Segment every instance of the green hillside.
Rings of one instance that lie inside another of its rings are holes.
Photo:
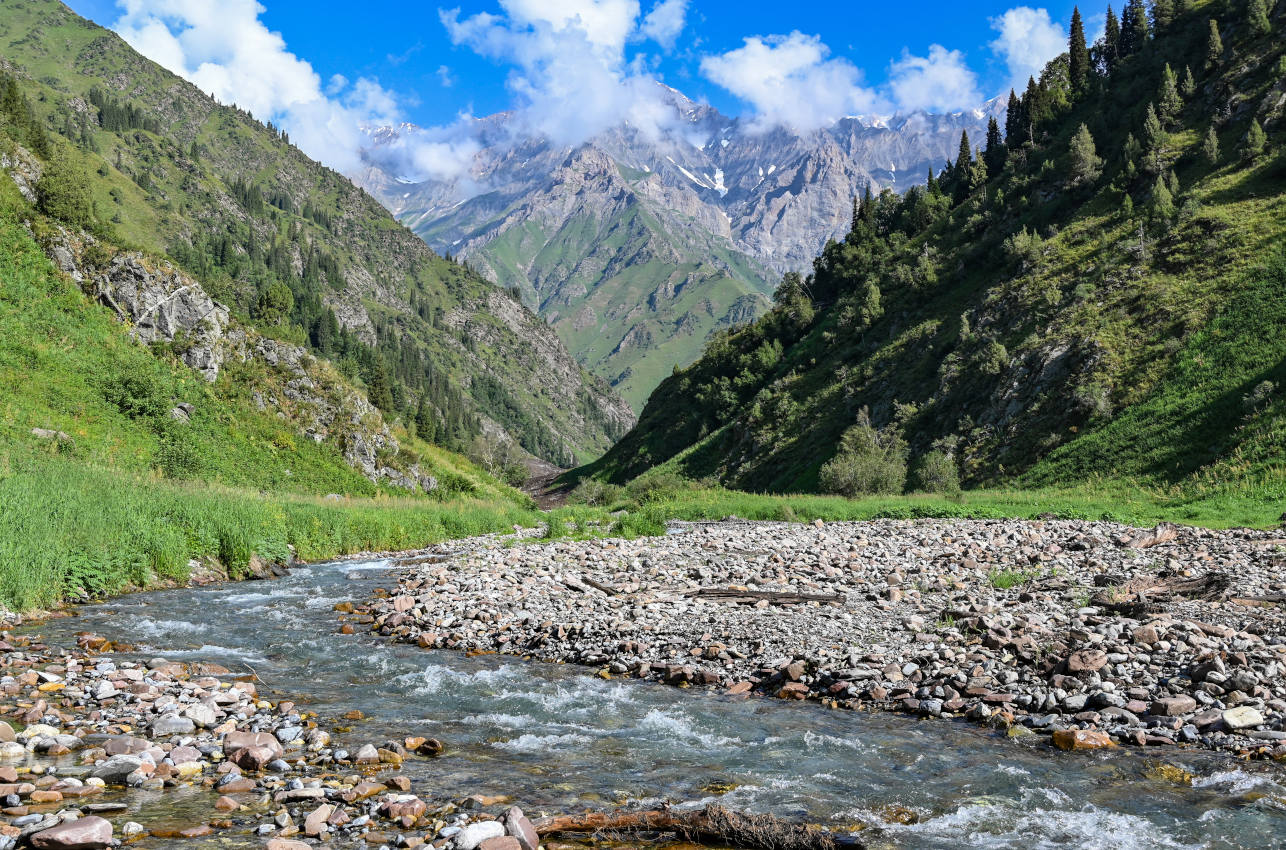
[[[1126,481],[1171,492],[1247,491],[1269,501],[1286,495],[1286,335],[1281,304],[1286,293],[1286,22],[1286,3],[1256,22],[1244,2],[1157,3],[1150,19],[1141,2],[1128,3],[1121,40],[1063,54],[1011,104],[1006,130],[975,141],[925,187],[864,199],[847,240],[829,245],[806,280],[786,277],[766,317],[718,337],[695,364],[666,380],[650,399],[636,428],[603,459],[577,473],[621,482],[658,467],[756,491],[896,492],[986,485],[1057,486],[1095,481]]]
[[[89,181],[93,209],[77,222],[117,244],[172,258],[241,321],[275,337],[304,344],[365,387],[388,418],[419,422],[431,442],[459,450],[470,449],[491,418],[531,453],[561,464],[598,455],[630,424],[631,414],[607,388],[575,366],[543,323],[463,267],[438,256],[345,178],[307,158],[277,129],[232,106],[225,106],[136,53],[115,35],[76,16],[55,0],[0,0],[0,70],[15,81],[38,123],[77,176]]]

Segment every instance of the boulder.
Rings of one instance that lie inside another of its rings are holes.
[[[505,833],[505,827],[497,821],[486,821],[470,824],[455,836],[454,843],[456,850],[476,850],[486,839],[503,837]]]
[[[517,840],[521,846],[521,850],[537,850],[540,843],[538,834],[534,827],[521,809],[515,806],[509,809],[505,816],[504,821],[507,834]]]
[[[65,822],[46,830],[33,834],[30,839],[31,846],[40,850],[102,850],[112,845],[113,837],[113,828],[111,822],[96,816],[88,816],[71,821]]]
[[[1053,743],[1058,748],[1067,751],[1089,750],[1115,746],[1111,739],[1106,733],[1096,730],[1064,729],[1053,732]]]
[[[1256,727],[1262,725],[1265,721],[1264,717],[1256,708],[1249,706],[1238,706],[1227,710],[1222,713],[1222,719],[1227,728],[1234,731]]]

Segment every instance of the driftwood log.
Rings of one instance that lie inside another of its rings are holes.
[[[1152,530],[1142,530],[1124,544],[1129,548],[1138,549],[1147,548],[1169,542],[1177,538],[1178,530],[1175,525],[1167,523],[1161,523]]]
[[[692,591],[686,594],[690,597],[735,601],[752,600],[757,601],[766,600],[771,604],[801,604],[811,602],[828,603],[845,601],[844,595],[835,594],[810,594],[790,592],[741,590],[729,588],[725,589],[712,588]]]
[[[772,816],[735,813],[719,806],[711,805],[699,810],[683,811],[660,809],[631,812],[590,813],[542,818],[532,823],[540,837],[566,833],[671,832],[688,841],[718,844],[750,850],[859,850],[864,846],[856,838],[834,835],[815,826],[786,822]]]
[[[1095,594],[1091,600],[1094,605],[1116,613],[1134,615],[1159,612],[1165,605],[1182,599],[1211,601],[1224,598],[1233,584],[1231,579],[1223,573],[1209,573],[1193,578],[1168,577],[1161,575],[1140,576],[1108,588]],[[1096,583],[1111,583],[1111,577],[1096,577]]]

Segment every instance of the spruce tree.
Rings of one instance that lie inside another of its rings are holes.
[[[1164,67],[1161,85],[1158,94],[1158,112],[1162,119],[1168,122],[1173,120],[1183,108],[1183,101],[1179,94],[1176,78],[1168,62]]]
[[[1267,140],[1266,135],[1260,124],[1256,119],[1252,119],[1250,127],[1245,137],[1242,149],[1243,158],[1248,161],[1258,158],[1265,152]]]
[[[1174,214],[1173,197],[1162,175],[1158,175],[1152,192],[1151,203],[1151,212],[1155,220],[1159,223],[1168,223]]]
[[[1127,220],[1133,219],[1134,215],[1134,205],[1132,197],[1127,192],[1124,196],[1121,207],[1122,216]]]
[[[1143,0],[1128,0],[1121,21],[1121,45],[1120,52],[1121,56],[1129,56],[1140,52],[1147,43],[1149,32],[1148,14]]]
[[[938,179],[935,175],[932,166],[929,167],[926,189],[930,196],[941,196],[942,192]]]
[[[1152,13],[1152,18],[1154,29],[1158,31],[1167,28],[1173,23],[1175,11],[1173,0],[1153,0]]]
[[[1043,109],[1042,93],[1034,78],[1029,76],[1028,86],[1023,97],[1023,105],[1022,116],[1024,120],[1023,132],[1025,140],[1035,144],[1037,138],[1036,133],[1036,126],[1042,117]]]
[[[1109,4],[1107,10],[1104,36],[1103,41],[1103,60],[1106,67],[1106,72],[1110,75],[1118,65],[1120,56],[1121,36],[1121,27],[1116,15]]]
[[[1191,71],[1190,66],[1185,66],[1184,73],[1180,86],[1180,93],[1185,99],[1189,99],[1195,94],[1196,88],[1195,80]]]
[[[1102,161],[1098,156],[1093,138],[1086,124],[1082,123],[1070,143],[1070,151],[1071,167],[1070,182],[1076,186],[1088,184],[1097,180],[1101,173]]]
[[[425,397],[422,394],[415,414],[414,423],[416,433],[421,440],[431,443],[435,442],[437,437],[433,415]]]
[[[1213,166],[1218,164],[1220,157],[1220,148],[1217,134],[1213,125],[1208,130],[1204,140],[1202,148],[1203,154],[1209,164]]]
[[[1079,97],[1085,93],[1087,87],[1090,67],[1090,58],[1084,31],[1083,23],[1078,7],[1074,7],[1069,42],[1069,75],[1072,92],[1074,96]]]
[[[1022,105],[1015,91],[1011,88],[1006,118],[1005,136],[1007,145],[1012,149],[1022,145],[1022,128],[1023,124],[1022,111]]]
[[[1144,144],[1150,169],[1155,172],[1159,172],[1166,138],[1166,134],[1153,104],[1149,103],[1143,126]]]
[[[394,403],[384,362],[381,357],[376,356],[370,368],[367,380],[367,393],[369,401],[374,405],[384,411],[393,409]]]
[[[1220,63],[1224,50],[1217,22],[1210,18],[1208,25],[1208,32],[1206,52],[1205,67],[1208,70],[1215,68]]]
[[[993,115],[989,120],[986,141],[986,147],[984,157],[989,173],[998,175],[1006,162],[1007,154],[998,123]]]
[[[1247,9],[1248,19],[1252,32],[1259,36],[1267,34],[1272,30],[1268,15],[1268,3],[1264,0],[1249,0]]]
[[[958,156],[956,162],[957,169],[962,173],[968,168],[972,161],[972,150],[967,133],[967,131],[962,131]]]

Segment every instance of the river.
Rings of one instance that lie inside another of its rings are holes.
[[[961,722],[828,710],[818,705],[736,698],[642,682],[599,679],[584,669],[388,644],[372,635],[340,636],[333,604],[367,598],[375,587],[393,585],[388,561],[348,562],[298,567],[279,580],[137,594],[77,609],[79,616],[47,623],[36,631],[67,646],[82,629],[137,645],[140,656],[215,661],[240,672],[252,667],[267,694],[293,699],[328,719],[359,708],[367,717],[338,740],[359,744],[418,734],[443,739],[450,750],[440,759],[407,762],[416,792],[432,803],[472,794],[509,795],[528,812],[559,812],[631,802],[721,803],[729,807],[845,827],[867,823],[864,839],[873,847],[920,848],[1286,848],[1286,778],[1268,766],[1242,765],[1215,754],[1184,751],[1063,754],[1035,736],[1017,740]],[[165,806],[208,819],[212,797],[199,793],[137,800],[133,807]],[[183,847],[262,847],[262,838],[224,833]],[[1196,775],[1190,786],[1151,777],[1159,757]],[[890,805],[917,813],[917,823],[884,825]],[[166,847],[178,842],[153,839],[136,847]]]

